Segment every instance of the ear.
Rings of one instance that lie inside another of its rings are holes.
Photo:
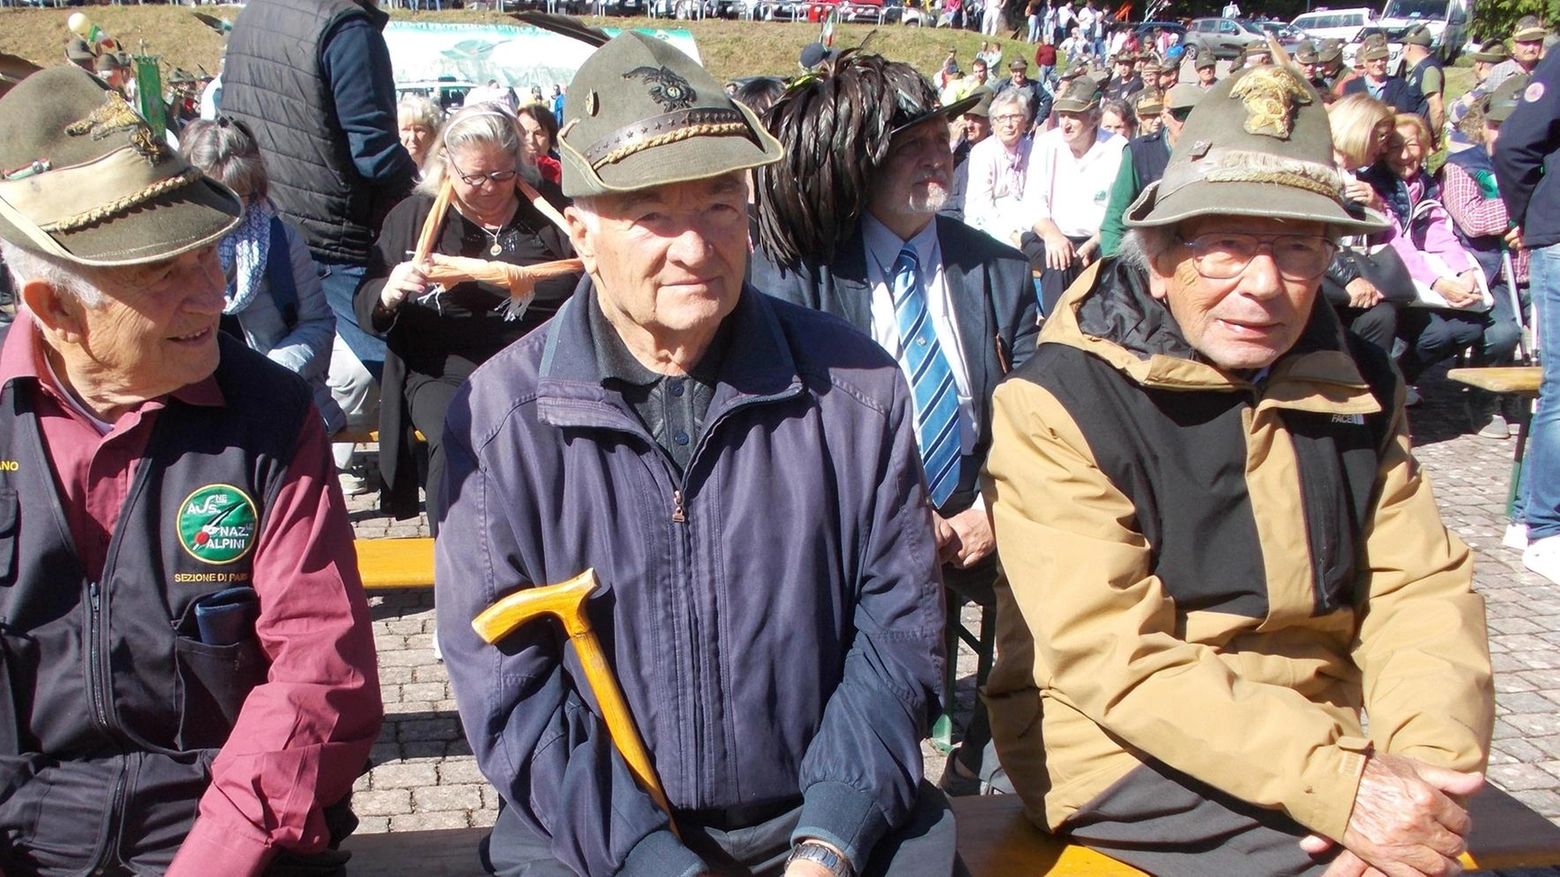
[[[576,256],[581,259],[586,273],[594,278],[595,270],[594,234],[590,223],[575,206],[571,205],[564,209],[564,215],[568,228],[568,234]],[[594,216],[594,221],[599,224],[600,218]]]
[[[78,345],[82,343],[85,333],[85,309],[74,296],[56,288],[52,283],[43,279],[31,279],[23,283],[21,289],[22,300],[35,320],[45,332],[60,341]]]
[[[1174,266],[1170,266],[1171,274],[1163,273],[1162,263],[1168,260],[1168,253],[1162,253],[1150,259],[1150,269],[1146,272],[1151,295],[1161,301],[1165,301],[1168,293],[1170,280],[1173,276]]]

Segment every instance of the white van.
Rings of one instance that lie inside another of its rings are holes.
[[[1468,38],[1470,14],[1470,0],[1387,0],[1377,24],[1388,33],[1390,42],[1399,42],[1404,31],[1421,24],[1426,25],[1434,39],[1431,51],[1447,64],[1452,63]]]
[[[1359,8],[1333,9],[1320,8],[1297,16],[1290,24],[1303,31],[1318,44],[1325,39],[1337,39],[1347,43],[1354,42],[1360,30],[1374,23],[1374,9],[1363,7]]]

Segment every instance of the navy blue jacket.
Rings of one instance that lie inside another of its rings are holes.
[[[697,828],[700,810],[802,805],[797,833],[833,841],[856,863],[866,862],[876,841],[907,817],[922,775],[921,741],[939,707],[943,610],[931,516],[911,425],[909,390],[895,363],[873,342],[833,317],[772,299],[747,286],[728,321],[731,335],[701,438],[682,479],[619,393],[603,388],[592,347],[586,297],[595,295],[588,279],[552,321],[482,365],[452,401],[445,428],[447,513],[435,551],[439,635],[464,725],[480,767],[521,818],[551,840],[553,855],[582,875],[685,875],[705,870],[698,856],[681,844],[610,744],[573,650],[554,621],[532,621],[494,647],[481,643],[466,622],[508,592],[595,570],[605,589],[589,603],[590,616],[681,825]]]
[[[1533,248],[1560,244],[1560,53],[1553,52],[1538,65],[1522,102],[1502,126],[1494,157],[1498,188],[1511,216],[1522,226],[1525,245]]]

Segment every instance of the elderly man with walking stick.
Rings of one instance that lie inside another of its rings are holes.
[[[471,748],[506,804],[483,851],[490,872],[503,875],[937,875],[953,871],[954,827],[945,799],[922,778],[920,742],[940,707],[942,603],[931,512],[912,425],[910,391],[892,358],[841,320],[767,297],[747,283],[747,170],[779,160],[782,147],[698,65],[663,42],[629,31],[596,50],[568,88],[560,145],[568,231],[588,277],[552,321],[480,367],[450,405],[445,516],[437,549],[439,634]],[[511,598],[589,571],[599,580],[519,605]]]

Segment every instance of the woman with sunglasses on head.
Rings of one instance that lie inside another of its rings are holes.
[[[385,483],[381,503],[399,519],[417,515],[417,469],[413,455],[414,428],[426,438],[428,454],[426,492],[430,529],[436,536],[442,509],[439,492],[445,466],[441,426],[455,390],[479,365],[548,319],[573,292],[579,274],[567,274],[538,281],[530,298],[515,298],[510,287],[458,274],[451,264],[540,265],[574,256],[568,238],[551,217],[566,204],[559,188],[537,176],[515,116],[505,108],[483,103],[457,112],[445,125],[423,169],[425,175],[412,196],[390,210],[355,300],[360,325],[386,338],[387,350],[382,388],[379,462]],[[427,229],[426,258],[418,259]]]

